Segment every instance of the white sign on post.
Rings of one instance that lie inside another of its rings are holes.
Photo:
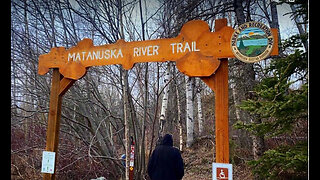
[[[42,173],[48,173],[52,174],[54,173],[55,157],[55,152],[45,151],[43,151],[42,160],[41,174]]]
[[[213,172],[212,179],[215,180],[232,180],[232,164],[218,163],[212,163],[212,168]]]

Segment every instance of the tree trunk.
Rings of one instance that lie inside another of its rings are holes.
[[[262,154],[263,156],[263,154],[265,150],[265,146],[264,137],[262,136],[254,135],[252,136],[253,142],[253,155],[255,160],[258,160],[259,159]],[[252,123],[262,123],[261,120],[262,119],[256,118],[254,122]]]
[[[28,56],[30,52],[29,49],[30,44],[29,43],[30,40],[29,35],[28,21],[27,10],[28,12],[27,6],[28,8],[27,4],[27,0],[24,0],[24,25],[25,27],[24,36],[27,47],[26,46],[25,52],[26,56]],[[25,143],[28,143],[29,137],[29,128],[28,121],[27,117],[24,121],[24,133]],[[28,78],[25,79],[25,84],[28,84]],[[28,96],[25,98],[28,99]]]
[[[185,76],[186,88],[186,117],[187,135],[187,139],[186,144],[187,148],[190,148],[192,146],[194,139],[193,132],[194,134],[194,127],[193,110],[193,96],[192,98],[193,93],[192,82],[192,78],[187,76]]]
[[[168,100],[169,90],[169,84],[168,84],[171,77],[170,72],[170,64],[168,61],[166,72],[164,79],[164,87],[162,103],[160,114],[159,123],[159,130],[158,137],[162,137],[166,132],[165,127],[166,121],[167,123],[166,117],[166,113],[168,105]]]
[[[129,100],[129,95],[128,88],[129,90],[128,75],[128,71],[122,68],[121,67],[120,72],[123,72],[119,75],[122,76],[122,81],[123,105],[123,112],[125,135],[125,150],[126,158],[125,163],[126,161],[125,174],[125,179],[128,180],[129,180],[129,163],[130,149],[129,130],[129,118],[130,114],[129,107],[129,103],[128,98]],[[124,39],[124,29],[122,17],[122,1],[120,0],[118,2],[118,8],[119,12],[118,15],[120,26],[119,30],[119,34],[121,39]]]
[[[145,71],[145,87],[144,92],[145,90],[144,101],[144,111],[142,125],[142,134],[140,146],[140,159],[141,166],[140,171],[141,169],[141,174],[144,174],[145,172],[145,165],[146,167],[145,158],[145,145],[146,147],[145,140],[145,132],[146,126],[145,124],[147,120],[148,104],[148,63],[146,63],[145,66],[146,66]],[[140,176],[140,173],[139,174]]]
[[[278,17],[277,8],[277,2],[273,1],[271,1],[270,4],[271,9],[270,10],[271,14],[271,18],[272,22],[270,26],[271,28],[275,28],[278,29],[278,38],[281,43],[281,39],[279,25]]]
[[[244,100],[249,98],[253,95],[250,93],[255,85],[255,73],[252,64],[245,63],[239,61],[235,62],[232,68],[232,72],[234,77],[234,88],[232,89],[233,93],[234,102],[236,106],[236,116],[238,121],[247,122],[255,122],[257,121],[256,117],[251,116],[246,112],[239,109],[239,104]],[[242,0],[235,0],[234,2],[236,15],[239,25],[245,22],[244,14],[244,10],[242,4]],[[264,140],[263,138],[252,135],[253,154],[258,155],[263,153],[257,150],[263,150]],[[248,147],[248,138],[245,133],[240,131],[240,146],[244,147]],[[251,18],[246,18],[249,19]]]
[[[126,70],[122,70],[123,77],[123,100],[124,110],[123,110],[125,126],[125,139],[126,163],[126,167],[125,176],[126,180],[130,179],[129,178],[129,157],[130,153],[129,130],[129,111],[128,94],[127,89],[128,91],[128,71]]]
[[[174,71],[174,76],[175,90],[177,102],[177,111],[178,113],[177,118],[179,134],[179,150],[182,151],[183,151],[183,132],[181,116],[181,110],[180,101],[180,97],[178,89],[178,85],[177,78],[175,71],[175,68]]]
[[[142,176],[145,172],[145,165],[146,167],[145,160],[145,145],[146,147],[145,140],[145,128],[146,130],[145,124],[147,120],[148,102],[148,63],[145,63],[144,85],[144,93],[143,106],[144,110],[143,115],[143,119],[141,125],[141,133],[140,152],[139,156],[140,162],[140,163],[137,175],[137,179],[142,179]],[[145,40],[145,27],[143,19],[142,8],[142,4],[141,0],[139,0],[139,4],[140,16],[141,23],[142,29],[141,27],[142,35],[142,39]]]
[[[198,122],[199,132],[199,136],[202,136],[203,134],[203,119],[202,108],[201,93],[201,79],[199,78],[197,78],[198,84],[196,95],[197,99],[198,115]]]
[[[304,35],[306,34],[306,30],[304,29],[303,28],[303,27],[299,19],[299,15],[298,17],[294,18],[295,23],[298,29],[300,35]],[[306,52],[308,52],[308,45],[307,41],[302,41],[303,44],[305,48]],[[296,12],[296,8],[294,4],[291,4],[290,7],[292,11],[292,12]]]
[[[246,21],[245,20],[244,9],[242,5],[243,1],[244,0],[234,0],[234,2],[233,3],[236,16],[237,24],[241,25],[242,24]]]

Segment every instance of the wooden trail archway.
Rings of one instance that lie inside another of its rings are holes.
[[[69,49],[62,47],[58,47],[52,48],[48,54],[44,54],[39,57],[38,73],[42,75],[46,74],[51,67],[53,69],[47,132],[46,151],[56,152],[56,160],[57,156],[61,111],[61,107],[63,96],[66,92],[73,84],[77,80],[84,76],[88,67],[117,64],[121,64],[123,68],[127,70],[132,68],[135,63],[146,62],[156,62],[175,61],[179,71],[191,77],[200,77],[215,93],[215,115],[216,163],[229,163],[229,148],[228,87],[228,58],[234,58],[235,56],[231,49],[231,37],[235,30],[227,25],[227,19],[220,19],[215,21],[215,32],[211,32],[207,23],[200,20],[196,20],[190,21],[183,26],[179,35],[176,38],[129,42],[123,40],[119,40],[114,44],[110,44],[99,46],[93,46],[92,39],[85,39],[79,42],[76,46]],[[270,55],[278,55],[278,48],[277,29],[271,29],[274,39],[274,44]],[[55,179],[55,174],[50,174],[44,173],[44,179]]]

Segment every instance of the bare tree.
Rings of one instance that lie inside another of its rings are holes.
[[[158,135],[159,137],[163,137],[166,132],[165,128],[166,122],[166,113],[168,105],[169,98],[168,100],[169,95],[169,91],[170,89],[169,84],[171,79],[170,68],[170,64],[168,61],[167,66],[167,67],[164,79],[164,88],[163,93],[162,104],[160,113],[159,124],[159,131]]]
[[[202,87],[201,84],[201,79],[197,78],[196,79],[197,84],[196,89],[197,106],[198,121],[199,135],[199,136],[203,135],[204,131],[204,124],[202,109],[201,92]]]
[[[193,107],[193,84],[192,80],[193,78],[186,76],[185,75],[186,93],[186,129],[187,134],[186,147],[189,148],[192,146],[194,139],[194,126]]]

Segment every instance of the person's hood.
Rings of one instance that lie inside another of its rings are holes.
[[[161,145],[172,146],[173,146],[173,140],[172,135],[168,134],[166,134],[162,139]]]

